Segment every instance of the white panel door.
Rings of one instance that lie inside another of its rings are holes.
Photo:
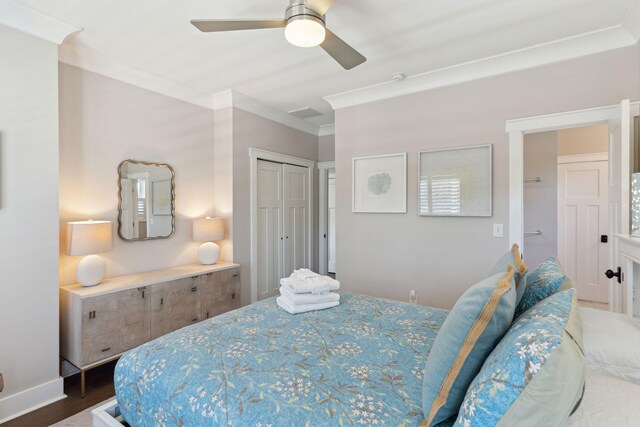
[[[309,168],[283,164],[283,191],[284,221],[284,276],[289,276],[295,269],[312,267],[307,263],[310,257],[309,251],[310,247],[308,240],[310,235],[309,211],[310,207],[310,197],[308,190]]]
[[[592,162],[558,164],[558,257],[568,276],[573,280],[580,299],[608,303],[608,280],[603,274],[609,263],[609,248],[607,243],[601,242],[601,235],[609,235],[608,200],[608,161],[596,161]]]
[[[332,273],[336,273],[336,237],[335,222],[336,206],[335,195],[336,197],[335,188],[335,171],[331,170],[328,175],[328,204],[327,202],[328,209],[328,271]]]
[[[279,281],[282,276],[283,228],[283,195],[282,191],[283,185],[282,164],[258,160],[257,177],[257,270],[258,301],[278,294]]]

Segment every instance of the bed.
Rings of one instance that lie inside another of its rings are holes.
[[[499,316],[484,317],[496,294],[504,301],[514,303],[514,258],[519,257],[515,244],[505,272],[501,260],[495,266],[500,272],[471,287],[458,301],[451,311],[342,292],[340,306],[292,316],[277,306],[274,297],[173,332],[123,354],[115,369],[116,399],[94,411],[94,427],[131,426],[189,426],[212,425],[272,426],[379,425],[416,426],[424,423],[472,426],[509,425],[636,426],[640,416],[634,402],[640,401],[640,321],[618,314],[578,308],[577,293],[553,256],[526,274],[526,288],[520,302],[534,304],[513,316],[513,306],[505,313],[508,329],[486,356],[477,359],[483,366],[463,388],[464,399],[453,405],[453,416],[442,423],[424,414],[426,396],[437,375],[448,370],[438,368],[437,361],[443,350],[453,348],[459,329],[466,343],[474,335],[466,330],[458,317],[466,305],[472,308],[473,330],[481,319],[497,323]],[[555,283],[553,293],[541,292],[540,283]],[[490,291],[486,305],[477,298],[484,289]],[[538,293],[538,301],[528,301]],[[539,424],[542,419],[556,421]]]
[[[120,359],[115,372],[116,395],[123,418],[134,426],[165,425],[241,425],[245,426],[300,425],[300,420],[306,420],[308,425],[419,425],[424,418],[421,406],[423,368],[432,343],[448,312],[444,310],[342,292],[340,307],[292,316],[279,308],[273,298],[239,309],[180,330],[143,345],[127,353]]]

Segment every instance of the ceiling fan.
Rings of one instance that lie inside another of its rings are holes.
[[[191,20],[192,24],[202,32],[215,32],[260,29],[279,28],[285,27],[285,37],[291,44],[301,47],[312,47],[319,46],[324,50],[345,69],[349,70],[365,62],[366,58],[325,27],[325,14],[337,0],[291,0],[285,11],[285,16],[283,20]]]

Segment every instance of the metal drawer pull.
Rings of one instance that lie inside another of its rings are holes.
[[[199,319],[196,318],[198,317],[194,318],[190,321],[195,322]]]
[[[196,287],[192,287],[191,290],[191,292],[196,292],[198,288]]]
[[[237,273],[232,276],[233,277],[238,277],[238,274]]]
[[[234,299],[236,298],[236,294],[237,293],[233,292],[231,298]]]
[[[89,314],[89,319],[95,319],[96,317],[96,311],[90,311]]]
[[[160,305],[163,305],[163,298],[161,298],[160,303]]]
[[[100,351],[105,352],[106,352],[112,349],[110,347],[106,347],[108,348],[105,348]]]

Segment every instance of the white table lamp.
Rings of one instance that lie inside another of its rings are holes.
[[[86,255],[79,263],[77,269],[77,278],[78,282],[85,286],[93,286],[99,284],[105,276],[105,262],[97,253],[105,252],[110,250],[112,246],[112,229],[110,221],[97,221],[89,220],[85,221],[68,222],[67,227],[67,254],[71,256],[81,256]]]
[[[201,263],[206,265],[215,264],[220,255],[220,247],[214,242],[224,240],[224,219],[207,217],[202,219],[195,219],[193,223],[193,234],[194,240],[204,242],[198,249],[198,257]]]

